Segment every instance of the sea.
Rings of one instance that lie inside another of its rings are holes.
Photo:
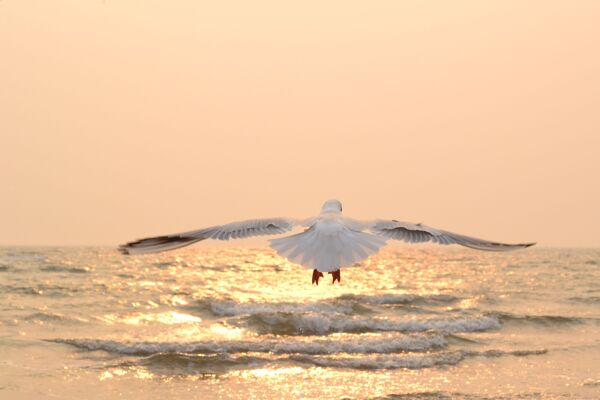
[[[422,399],[600,399],[600,249],[533,248],[507,253],[490,253],[455,247],[400,247],[386,249],[362,263],[342,270],[340,285],[326,274],[318,286],[311,284],[312,271],[286,261],[267,249],[211,249],[202,244],[182,250],[142,256],[123,256],[113,247],[0,247],[0,399]]]

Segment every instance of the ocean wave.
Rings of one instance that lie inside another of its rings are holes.
[[[68,319],[63,316],[63,315],[55,313],[47,312],[35,312],[37,313],[30,314],[22,318],[23,320],[32,321],[64,321]]]
[[[55,322],[70,323],[87,322],[87,320],[80,318],[67,316],[63,314],[44,311],[40,311],[25,316],[21,319],[25,321],[42,322]]]
[[[348,317],[328,316],[313,314],[269,313],[257,314],[245,318],[246,323],[257,328],[259,333],[268,333],[284,335],[323,335],[337,332],[360,333],[384,331],[391,332],[420,332],[433,330],[448,333],[482,331],[499,328],[500,324],[497,318],[490,316],[446,318],[429,318],[405,320],[398,320],[379,318]]]
[[[520,315],[502,312],[489,313],[504,323],[516,322],[521,323],[528,323],[547,326],[565,325],[572,324],[580,324],[585,322],[586,318],[574,317],[570,317],[558,315]]]
[[[315,355],[320,354],[349,353],[388,353],[425,351],[444,347],[448,343],[443,335],[406,335],[398,337],[330,340],[282,341],[267,340],[255,341],[213,341],[180,343],[182,342],[137,342],[88,339],[53,339],[52,342],[68,344],[79,348],[93,351],[102,350],[127,355],[149,355],[161,353],[186,353],[190,354],[231,353],[244,353],[305,354]]]
[[[368,295],[360,295],[348,294],[335,298],[339,300],[348,300],[362,303],[382,305],[428,303],[450,303],[455,302],[460,299],[456,296],[446,295],[424,295],[402,294],[387,294],[370,296]]]
[[[219,316],[239,316],[281,312],[288,313],[304,313],[309,312],[329,314],[335,313],[340,314],[358,314],[371,312],[367,308],[351,302],[331,302],[295,303],[288,302],[272,303],[265,302],[265,303],[256,302],[240,303],[230,300],[199,300],[196,306],[186,307],[187,308],[199,309],[203,311],[208,311],[214,315]]]
[[[130,362],[138,365],[167,367],[170,374],[174,368],[182,368],[189,372],[219,374],[233,368],[252,368],[269,363],[291,362],[300,364],[325,368],[360,370],[420,369],[431,368],[441,366],[455,365],[468,358],[478,357],[493,358],[507,356],[527,356],[545,354],[544,350],[533,350],[526,353],[522,350],[518,355],[514,352],[494,350],[487,352],[472,352],[458,351],[442,353],[380,356],[345,357],[329,356],[297,355],[275,358],[270,358],[247,356],[233,356],[226,354],[204,355],[192,355],[177,353],[166,353],[154,355],[141,360]]]
[[[333,313],[346,314],[367,314],[375,312],[367,305],[402,305],[430,303],[449,303],[457,301],[458,297],[447,295],[419,295],[405,294],[361,295],[348,294],[333,298],[316,302],[304,303],[280,302],[248,302],[242,303],[231,300],[217,300],[211,299],[199,300],[193,307],[187,307],[209,312],[216,316],[237,316],[279,312],[294,313],[304,313],[308,312],[329,314]]]
[[[464,345],[477,344],[481,344],[481,341],[466,337],[455,334],[449,334],[445,335],[446,338],[450,344]]]
[[[600,379],[596,380],[592,379],[586,379],[588,380],[584,381],[582,385],[585,386],[596,387],[600,387]]]
[[[326,368],[368,370],[411,369],[420,369],[457,364],[466,359],[475,357],[494,358],[508,356],[522,357],[546,354],[547,350],[526,350],[512,351],[490,350],[481,352],[471,351],[434,352],[421,354],[369,355],[355,356],[343,354],[339,355],[287,354],[280,355],[274,354],[262,356],[250,355],[234,355],[227,353],[203,354],[193,354],[181,352],[162,352],[145,356],[138,359],[130,359],[117,365],[122,366],[145,366],[170,375],[185,373],[223,374],[232,369],[242,369],[255,368],[265,364],[292,363]]]
[[[0,293],[13,293],[29,295],[38,295],[42,294],[41,291],[35,288],[31,287],[27,287],[8,285],[0,285]]]
[[[526,350],[517,350],[509,351],[493,350],[494,349],[480,352],[465,352],[469,356],[478,356],[490,358],[497,357],[507,356],[524,357],[536,355],[542,355],[548,353],[548,349]]]
[[[465,358],[463,352],[455,352],[436,355],[424,355],[390,356],[366,357],[342,357],[338,358],[328,357],[296,356],[289,356],[293,361],[323,367],[347,369],[369,370],[384,369],[398,369],[402,368],[413,369],[417,369],[428,368],[440,365],[453,365],[457,364]]]
[[[488,397],[490,396],[481,395],[470,393],[436,391],[423,391],[421,392],[412,392],[397,394],[391,394],[381,397],[381,396],[369,398],[369,400],[507,400],[508,398],[515,399],[526,400],[524,399],[539,400],[540,398],[540,393],[536,392],[526,393],[520,393],[507,397],[502,395]]]
[[[391,356],[359,357],[290,356],[290,359],[302,363],[310,364],[322,367],[343,368],[365,370],[392,369],[420,369],[446,365],[455,365],[467,358],[476,357],[492,358],[506,356],[515,356],[520,357],[545,354],[548,350],[541,350],[504,351],[496,350],[491,350],[482,352],[468,351],[458,351],[441,353],[423,354],[395,355]]]
[[[369,400],[491,400],[490,398],[477,396],[472,394],[466,395],[461,393],[455,392],[431,391],[424,391],[420,392],[411,392],[399,394],[389,394],[382,397],[380,396],[369,398]]]
[[[178,374],[223,374],[232,369],[253,368],[260,366],[271,361],[268,359],[249,356],[232,356],[228,354],[213,354],[207,355],[172,353],[161,353],[146,357],[140,360],[124,362],[119,365],[122,366],[141,365],[160,373],[165,373],[169,375]]]
[[[7,263],[26,261],[41,261],[45,259],[45,256],[37,252],[29,251],[20,251],[16,252],[11,252],[0,256],[0,262],[9,262]]]
[[[13,293],[27,295],[45,295],[53,297],[61,297],[72,296],[74,292],[78,292],[80,290],[76,288],[69,288],[56,285],[39,284],[34,286],[24,286],[4,285],[0,285],[0,293]]]
[[[40,266],[40,271],[49,272],[58,272],[79,273],[86,273],[90,272],[90,269],[86,267],[73,267],[58,265],[49,265],[41,267]]]
[[[581,296],[574,296],[576,297],[571,297],[567,299],[570,301],[581,303],[592,304],[596,304],[600,303],[600,296],[585,296],[587,297]]]

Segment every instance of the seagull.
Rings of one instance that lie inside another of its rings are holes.
[[[536,243],[508,244],[484,240],[430,227],[419,223],[415,224],[396,220],[359,220],[346,217],[342,214],[342,203],[336,199],[330,199],[324,203],[318,216],[303,219],[273,218],[255,219],[229,223],[192,231],[137,240],[119,246],[119,252],[129,255],[152,253],[177,249],[207,239],[225,240],[286,233],[297,227],[305,227],[303,232],[270,240],[270,246],[281,256],[306,268],[313,269],[312,283],[317,285],[325,272],[332,275],[332,284],[341,283],[341,268],[351,266],[364,260],[375,253],[391,239],[414,243],[432,242],[442,245],[456,244],[473,249],[487,251],[508,251],[532,246]]]

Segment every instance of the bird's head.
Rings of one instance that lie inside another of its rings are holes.
[[[342,211],[342,204],[339,200],[335,199],[331,199],[326,201],[323,205],[321,209],[321,213],[341,213]]]

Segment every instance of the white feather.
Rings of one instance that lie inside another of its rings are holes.
[[[352,230],[345,222],[343,218],[335,218],[331,217],[321,219],[304,232],[290,236],[271,240],[270,245],[278,254],[306,268],[316,269],[322,272],[331,272],[344,267],[350,266],[364,260],[372,254],[376,252],[386,243],[385,239],[368,233]]]
[[[330,272],[360,262],[379,250],[390,239],[403,240],[410,243],[431,242],[441,244],[457,244],[479,250],[496,251],[507,251],[531,246],[535,243],[508,244],[488,241],[433,228],[424,225],[392,220],[384,220],[362,221],[344,217],[342,213],[342,203],[334,198],[325,202],[318,216],[300,220],[284,218],[255,219],[237,222],[181,233],[147,238],[124,244],[118,248],[125,254],[142,254],[176,249],[207,239],[228,240],[254,236],[279,234],[291,231],[296,226],[309,227],[304,232],[290,236],[271,240],[270,245],[280,255],[307,268],[317,269],[322,272]]]

